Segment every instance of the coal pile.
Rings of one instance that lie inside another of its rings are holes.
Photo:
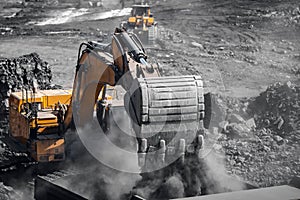
[[[250,99],[246,102],[241,100],[235,107],[237,109],[229,109],[233,104],[229,106],[223,105],[222,109],[227,111],[226,120],[220,124],[223,133],[215,147],[220,153],[225,154],[227,173],[240,176],[246,181],[259,186],[269,186],[285,184],[295,176],[299,176],[300,172],[300,158],[299,154],[300,132],[300,126],[299,115],[300,111],[299,102],[300,87],[290,82],[285,83],[277,83],[270,86],[257,97]],[[220,103],[225,101],[219,98]]]
[[[33,53],[21,56],[17,58],[0,58],[0,134],[6,133],[8,130],[8,100],[10,93],[23,89],[29,90],[33,88],[34,79],[36,80],[39,89],[54,89],[59,87],[59,86],[51,84],[52,75],[51,70],[49,64],[41,59],[37,53]]]
[[[250,103],[249,108],[249,112],[255,115],[256,123],[259,128],[265,128],[269,129],[273,133],[284,137],[293,135],[298,130],[300,130],[300,115],[299,117],[300,109],[300,87],[290,82],[284,83],[277,83],[272,85],[268,87],[266,91],[262,93]],[[300,138],[299,133],[294,135],[299,136],[298,141]]]

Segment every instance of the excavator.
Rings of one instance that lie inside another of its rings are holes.
[[[128,125],[135,134],[139,166],[146,171],[153,162],[146,159],[155,160],[155,163],[169,163],[179,159],[183,162],[186,154],[197,154],[203,148],[204,138],[204,128],[203,120],[209,121],[205,115],[206,109],[204,99],[203,82],[200,76],[193,75],[189,76],[161,76],[159,66],[148,62],[148,58],[141,42],[134,33],[129,33],[117,27],[112,37],[111,44],[105,45],[92,41],[81,44],[77,61],[73,90],[37,90],[21,92],[12,93],[9,100],[10,106],[10,134],[17,144],[22,144],[30,155],[35,161],[42,162],[60,161],[65,159],[65,134],[72,124],[76,124],[76,129],[83,127],[95,117],[95,112],[100,125],[103,131],[108,133],[113,125],[110,116],[111,112],[117,107],[124,107],[130,119]],[[119,93],[118,99],[114,99],[113,95],[109,95],[111,90]]]

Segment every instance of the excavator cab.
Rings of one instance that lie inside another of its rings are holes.
[[[146,15],[147,12],[149,8],[149,6],[134,6],[131,12],[131,16],[142,16]]]

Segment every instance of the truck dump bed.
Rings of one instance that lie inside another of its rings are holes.
[[[54,174],[50,174],[46,176],[38,176],[35,180],[35,185],[34,198],[37,200],[86,200],[89,199],[85,197],[72,191],[72,188],[66,188],[62,182],[69,178],[72,178],[72,176],[76,176],[76,174],[68,172],[63,172],[60,174],[58,173]]]

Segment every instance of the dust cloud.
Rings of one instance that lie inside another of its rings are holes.
[[[186,157],[184,166],[178,162],[173,163],[173,164],[155,172],[144,174],[142,174],[142,180],[138,181],[133,190],[133,192],[147,199],[165,199],[187,197],[233,191],[241,190],[245,188],[243,183],[226,174],[226,171],[223,157],[218,155],[218,156],[211,152],[206,158],[199,158],[196,156],[190,156]]]
[[[133,138],[124,139],[123,135],[119,130],[113,129],[106,135],[100,133],[101,131],[95,126],[95,122],[93,122],[82,129],[77,128],[78,137],[70,146],[72,152],[74,152],[71,156],[73,161],[70,161],[69,168],[80,172],[76,175],[67,177],[59,181],[58,184],[89,199],[96,199],[113,200],[128,199],[130,192],[135,185],[137,181],[141,179],[140,175],[137,173],[132,173],[126,172],[126,169],[138,169],[137,162],[137,157],[131,156],[126,157],[123,153],[130,152],[130,148],[134,147],[132,141],[128,141]],[[126,149],[122,151],[117,150],[119,146]]]

